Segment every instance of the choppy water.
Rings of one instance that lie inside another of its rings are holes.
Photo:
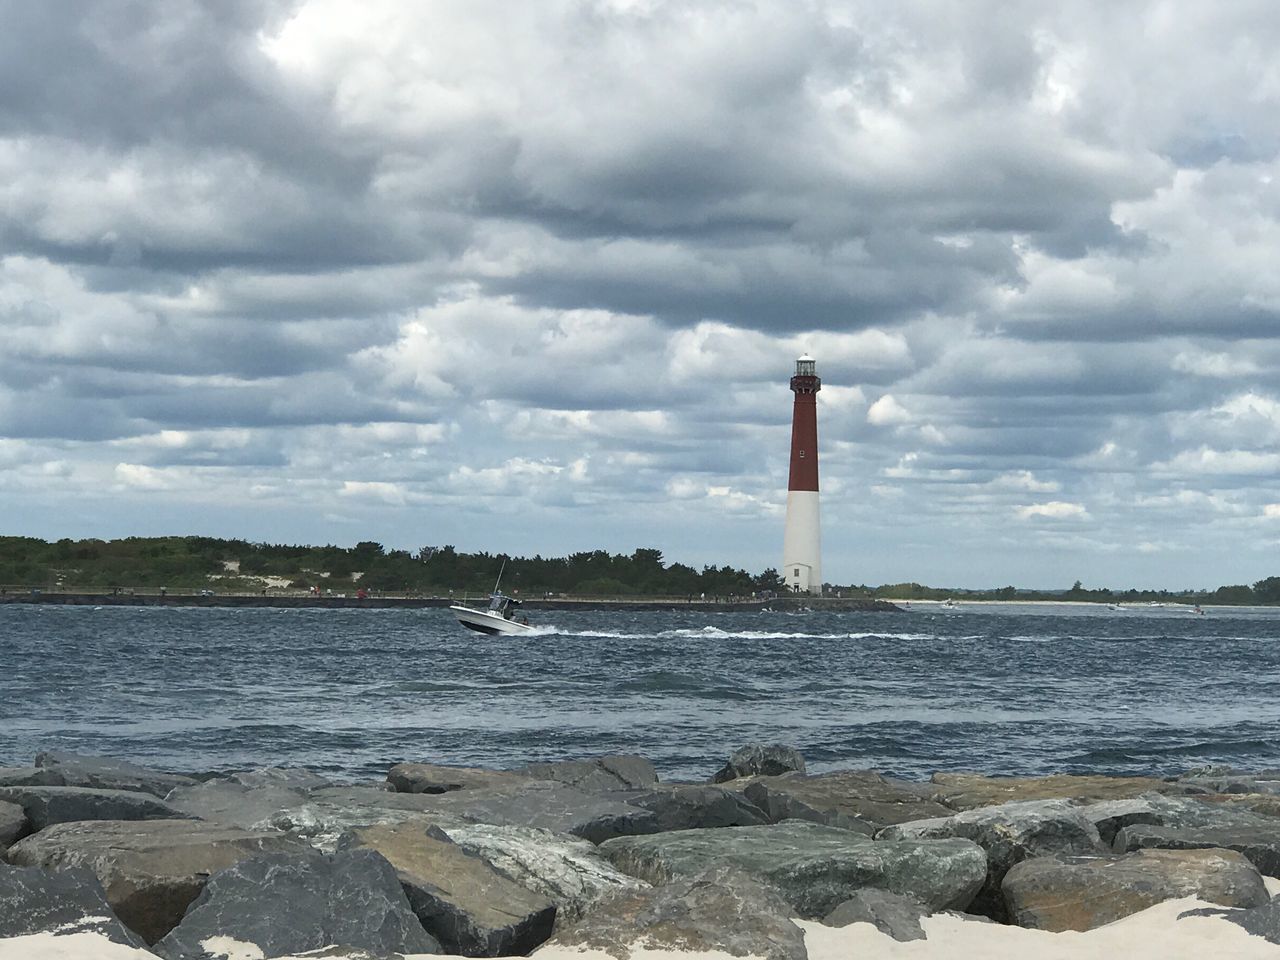
[[[39,749],[69,749],[114,756],[178,771],[292,764],[351,778],[382,777],[390,764],[404,760],[497,766],[629,751],[650,757],[665,779],[706,778],[735,747],[754,740],[797,745],[814,771],[858,765],[921,779],[933,771],[1169,773],[1214,762],[1252,768],[1280,766],[1280,610],[1210,609],[1201,617],[1179,608],[928,608],[901,614],[719,614],[699,612],[535,612],[547,629],[532,638],[490,638],[464,632],[446,611],[108,608],[0,605],[0,765],[28,765]]]

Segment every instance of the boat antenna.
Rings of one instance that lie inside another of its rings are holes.
[[[505,569],[505,564],[506,560],[504,556],[500,569],[493,591],[496,595],[499,591],[499,587],[502,575]]]

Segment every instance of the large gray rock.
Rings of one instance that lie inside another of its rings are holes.
[[[140,948],[144,946],[143,942],[123,925],[115,915],[97,878],[87,869],[75,868],[52,872],[38,868],[0,865],[0,940],[39,933],[62,935],[94,933],[114,942]]]
[[[163,798],[174,788],[196,782],[192,777],[159,772],[124,761],[81,755],[69,752],[47,751],[36,755],[35,766],[48,771],[51,778],[56,778],[56,785],[134,791],[148,793]]]
[[[306,793],[316,789],[336,785],[329,779],[304,768],[263,767],[245,771],[234,772],[226,776],[227,781],[249,789],[272,787],[286,789]]]
[[[243,860],[213,875],[177,927],[155,945],[155,952],[168,960],[223,960],[224,952],[218,948],[218,937],[236,941],[242,951],[255,946],[267,957],[298,954],[331,946],[368,951],[380,956],[395,953],[440,953],[440,945],[425,931],[411,909],[394,869],[384,858],[370,850],[351,850],[328,855],[314,851],[285,855],[270,855]]]
[[[657,819],[656,832],[717,827],[762,825],[775,822],[743,794],[708,785],[656,784],[649,790],[620,792],[606,794],[609,798],[651,811]]]
[[[1265,828],[1267,820],[1250,809],[1206,802],[1195,798],[1148,793],[1135,798],[1100,802],[1079,807],[1080,813],[1095,824],[1104,843],[1111,847],[1118,832],[1125,827],[1140,825],[1175,827],[1219,827],[1255,825]]]
[[[181,815],[245,829],[255,829],[272,826],[277,815],[284,811],[304,806],[308,801],[308,793],[279,784],[269,783],[254,787],[248,787],[232,780],[212,780],[177,788],[169,794],[166,802]]]
[[[420,800],[431,814],[472,822],[535,827],[559,833],[569,833],[597,843],[612,837],[649,833],[658,830],[658,817],[651,811],[599,795],[591,794],[554,781],[529,781],[511,787],[487,790],[464,790],[436,796],[391,794]]]
[[[869,888],[855,892],[851,898],[840,904],[821,921],[825,926],[842,927],[857,922],[871,923],[880,931],[900,942],[927,939],[920,920],[931,915],[931,911],[917,900],[887,891]]]
[[[532,779],[547,780],[563,783],[588,793],[593,793],[646,788],[658,782],[658,776],[653,765],[647,758],[631,755],[611,755],[584,761],[567,761],[531,764],[519,771]]]
[[[1063,800],[1043,800],[1014,802],[967,811],[948,818],[909,822],[886,827],[876,835],[882,840],[914,840],[956,837],[971,840],[983,848],[987,857],[986,881],[970,907],[970,911],[999,920],[1005,920],[1005,904],[1000,884],[1013,864],[1035,857],[1058,855],[1074,856],[1105,855],[1110,851],[1102,844],[1097,830],[1078,808]]]
[[[263,853],[304,851],[308,847],[299,841],[279,833],[246,831],[188,820],[149,820],[145,821],[87,821],[57,824],[15,843],[5,855],[11,863],[59,870],[75,867],[86,867],[97,876],[116,915],[131,929],[151,944],[174,928],[209,876],[243,859]]]
[[[722,783],[748,776],[774,776],[795,772],[803,775],[806,771],[805,760],[795,748],[780,744],[767,745],[751,744],[734,750],[725,766],[711,777],[711,783]]]
[[[52,770],[38,767],[16,768],[6,768],[0,767],[0,787],[16,786],[57,785],[64,785],[62,779]]]
[[[768,960],[808,960],[803,934],[790,918],[790,906],[771,889],[729,867],[710,869],[658,888],[621,896],[593,911],[579,923],[557,933],[550,945],[582,951],[597,950],[621,960],[656,949],[694,954],[715,951],[743,957],[759,957]]]
[[[0,800],[21,806],[33,831],[41,830],[52,824],[86,820],[126,820],[181,819],[183,814],[152,794],[132,791],[59,786],[0,787]]]
[[[1004,878],[1003,889],[1011,922],[1020,926],[1056,932],[1091,930],[1167,900],[1190,896],[1226,906],[1249,907],[1263,905],[1269,898],[1261,875],[1241,854],[1224,850],[1145,850],[1122,857],[1077,858],[1035,858],[1015,865]]]
[[[758,827],[731,827],[612,839],[601,845],[601,853],[621,870],[657,885],[695,875],[709,866],[733,866],[777,890],[803,918],[821,918],[862,887],[876,887],[917,898],[932,909],[965,908],[984,883],[988,857],[979,845],[964,839],[909,841],[874,841],[847,830],[800,821],[788,821],[781,824]]]
[[[527,781],[530,777],[518,772],[477,768],[456,767],[421,763],[400,763],[391,767],[387,775],[387,781],[395,791],[409,793],[438,794],[471,789],[486,789],[511,786]]]
[[[483,858],[499,872],[532,891],[549,899],[557,908],[555,925],[557,929],[575,922],[599,904],[616,896],[648,888],[649,884],[619,871],[603,858],[594,844],[578,837],[527,827],[467,824],[442,828],[447,836],[465,850]]]
[[[1086,802],[1133,798],[1146,793],[1180,793],[1185,791],[1178,785],[1154,778],[1056,774],[1042,777],[995,777],[971,773],[935,773],[931,779],[931,797],[953,810],[962,811],[979,807],[1027,800],[1064,799]]]
[[[343,838],[340,849],[374,849],[392,864],[416,916],[448,952],[473,957],[492,957],[525,954],[548,938],[553,930],[555,904],[496,871],[488,862],[454,843],[439,829],[412,824],[360,828]]]
[[[1268,876],[1280,876],[1280,821],[1274,821],[1261,827],[1255,825],[1239,826],[1176,828],[1137,824],[1119,830],[1113,845],[1116,852],[1121,853],[1154,848],[1177,850],[1210,849],[1216,848],[1236,851],[1248,858],[1261,873]]]
[[[1239,773],[1231,772],[1190,775],[1179,778],[1178,782],[1186,787],[1212,794],[1229,794],[1280,795],[1280,771],[1261,771],[1254,773]]]
[[[436,796],[393,792],[375,788],[354,786],[319,788],[273,813],[262,823],[304,839],[319,849],[332,852],[344,832],[357,827],[412,822],[424,825],[466,822],[462,818],[439,808],[437,803],[441,798]],[[245,797],[250,802],[255,797]]]
[[[28,826],[25,811],[20,805],[0,800],[0,854],[4,851],[10,844],[28,831]]]
[[[726,788],[743,791],[749,800],[769,813],[775,822],[781,819],[808,819],[867,831],[873,827],[921,819],[950,816],[954,811],[925,796],[928,789],[925,785],[887,778],[874,771],[840,771],[816,776],[793,775],[737,779],[726,783]]]

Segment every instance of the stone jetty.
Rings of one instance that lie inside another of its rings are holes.
[[[1054,775],[1035,779],[940,773],[929,782],[908,782],[863,769],[810,773],[801,754],[787,746],[752,744],[735,752],[702,783],[665,783],[644,757],[612,756],[537,763],[510,770],[453,767],[419,760],[397,764],[377,783],[335,783],[303,769],[270,769],[186,775],[151,770],[121,760],[41,752],[29,767],[0,770],[0,946],[93,936],[132,957],[186,960],[315,956],[377,958],[436,955],[483,957],[592,952],[621,959],[656,950],[804,960],[827,932],[860,926],[903,943],[937,937],[942,916],[1053,933],[1096,930],[1169,901],[1200,901],[1169,921],[1176,925],[1233,924],[1247,941],[1280,945],[1280,900],[1272,901],[1265,878],[1280,875],[1280,773],[1214,769],[1167,778]]]

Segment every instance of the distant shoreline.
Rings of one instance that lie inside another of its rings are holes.
[[[481,597],[390,597],[250,595],[210,595],[167,593],[63,593],[41,591],[0,595],[0,604],[28,604],[74,606],[216,607],[315,609],[404,609],[445,608],[455,603],[484,603]],[[820,608],[827,611],[903,612],[895,602],[863,598],[780,597],[761,600],[682,600],[670,598],[600,599],[555,597],[524,600],[523,607],[532,610],[613,610],[737,612],[786,611]]]

